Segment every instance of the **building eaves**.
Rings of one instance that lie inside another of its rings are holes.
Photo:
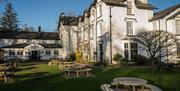
[[[177,4],[177,5],[170,7],[166,9],[160,11],[154,14],[154,16],[151,20],[150,18],[150,21],[161,19],[165,17],[173,12],[177,9],[180,8],[180,4]]]

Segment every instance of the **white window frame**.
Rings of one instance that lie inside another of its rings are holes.
[[[59,50],[54,50],[54,55],[59,55]]]
[[[98,17],[101,17],[102,15],[102,4],[99,4],[98,7]]]
[[[46,55],[51,55],[51,50],[46,50]]]
[[[134,27],[135,23],[134,25],[134,21],[126,21],[126,34],[129,35],[134,35],[135,28]],[[128,25],[131,23],[131,26]]]

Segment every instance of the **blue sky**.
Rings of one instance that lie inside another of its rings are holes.
[[[36,28],[39,26],[42,26],[42,29],[45,31],[55,31],[53,30],[57,29],[58,17],[61,12],[72,12],[76,15],[81,15],[84,10],[85,9],[89,6],[92,1],[93,0],[11,0],[11,1],[13,4],[13,6],[18,14],[18,16],[20,23],[20,27],[21,27],[26,24],[29,26],[32,26]],[[159,8],[160,10],[177,4],[180,3],[180,0],[149,0],[149,2]],[[4,8],[5,3],[1,3],[0,6],[0,12],[2,12]]]

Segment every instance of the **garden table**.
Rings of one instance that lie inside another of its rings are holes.
[[[147,81],[143,79],[130,77],[119,77],[121,78],[117,78],[113,79],[113,82],[111,84],[116,86],[117,89],[119,84],[130,86],[133,86],[133,91],[135,91],[135,86],[137,86],[141,85],[142,87],[142,89],[144,89],[144,85],[147,84]]]

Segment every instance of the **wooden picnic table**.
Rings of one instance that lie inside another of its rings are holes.
[[[85,73],[87,77],[90,76],[90,72],[93,70],[90,68],[84,68],[86,67],[81,65],[77,65],[70,68],[66,69],[65,70],[65,74],[66,72],[68,76],[72,75],[74,72],[75,74],[76,75],[74,76],[79,77],[80,74]]]
[[[7,82],[7,76],[6,72],[2,71],[0,71],[0,80],[2,80],[6,82]]]
[[[60,70],[66,68],[70,68],[74,66],[74,63],[72,62],[60,62],[59,64],[59,68]]]

